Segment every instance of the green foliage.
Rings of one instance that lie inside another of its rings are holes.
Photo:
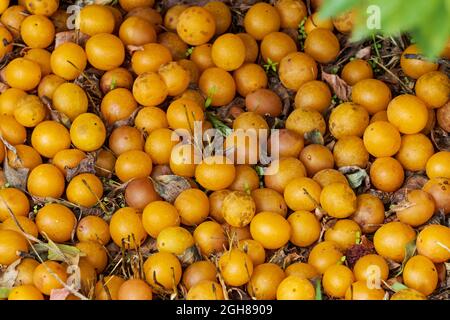
[[[110,90],[114,90],[117,86],[117,82],[116,77],[113,76],[111,80],[110,89]]]
[[[194,49],[194,47],[189,47],[186,51],[185,53],[186,57],[190,57]]]
[[[427,1],[421,0],[325,0],[320,12],[320,17],[325,18],[336,16],[351,9],[355,9],[357,18],[354,31],[352,36],[352,40],[357,41],[368,37],[374,33],[380,33],[388,36],[397,35],[401,32],[408,32],[414,39],[425,56],[430,57],[436,57],[442,52],[450,35],[450,0],[431,0]],[[375,14],[379,8],[379,13],[380,29],[375,29],[369,28],[370,24],[376,20]]]
[[[208,90],[208,95],[206,100],[205,101],[205,106],[204,104],[205,109],[207,109],[211,106],[213,95],[217,92],[217,88],[215,85]]]
[[[361,232],[359,231],[357,231],[355,235],[355,244],[357,245],[361,244]]]
[[[271,71],[275,73],[277,72],[277,68],[278,62],[274,62],[269,58],[267,59],[267,63],[263,65],[264,68],[266,72],[267,73]]]
[[[322,297],[322,293],[321,280],[319,277],[317,280],[316,278],[315,285],[315,290],[316,294],[315,296],[315,300],[320,300],[324,299]]]
[[[400,292],[398,291],[409,289],[408,287],[403,284],[399,282],[395,282],[395,283],[391,285],[391,289],[395,292]]]
[[[395,277],[401,275],[404,269],[404,267],[410,258],[413,257],[416,251],[416,239],[415,239],[407,244],[406,243],[405,252],[405,256],[401,266],[399,270],[395,275]]]
[[[212,126],[220,132],[222,136],[226,137],[232,133],[232,129],[225,124],[211,112],[206,112],[206,115],[209,121],[211,122]]]
[[[298,37],[299,44],[302,50],[304,49],[304,40],[305,40],[307,35],[305,29],[305,23],[307,19],[306,17],[299,23],[298,28]]]
[[[7,299],[9,294],[11,290],[11,289],[4,287],[0,287],[0,299]]]
[[[361,168],[360,168],[355,171],[346,175],[346,177],[351,187],[355,189],[362,185],[367,177],[368,177],[367,171]]]

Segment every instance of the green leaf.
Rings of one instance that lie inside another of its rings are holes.
[[[205,101],[205,109],[209,108],[212,102],[212,98],[211,97],[207,97],[207,99]]]
[[[355,235],[355,244],[359,245],[360,243],[361,245],[361,232],[359,231],[357,231]]]
[[[340,14],[351,9],[357,5],[360,0],[325,0],[321,7],[318,18],[322,19],[326,19]]]
[[[225,137],[231,134],[233,130],[221,121],[214,115],[210,112],[207,112],[206,114],[208,119],[211,123],[214,128],[216,129]]]
[[[307,17],[304,17],[300,22],[298,26],[298,29],[301,30],[303,29],[304,32],[304,26],[307,19]]]
[[[114,90],[116,88],[117,84],[116,78],[113,76],[111,80],[110,89],[110,90]]]
[[[66,259],[65,255],[70,256],[74,256],[78,255],[81,256],[85,256],[85,253],[82,252],[77,248],[73,246],[61,244],[57,244],[52,242],[47,243],[49,244],[43,243],[34,244],[34,248],[39,252],[47,252],[49,260],[58,261],[65,261]]]
[[[73,246],[61,244],[55,244],[64,255],[76,256],[77,255],[83,256],[86,255],[77,248]],[[60,255],[57,251],[53,250],[49,250],[48,253],[48,259],[52,260],[56,260],[61,259]],[[65,261],[63,260],[58,260],[61,261]]]
[[[247,195],[251,195],[251,190],[249,185],[248,182],[245,182],[244,185],[244,190]]]
[[[365,180],[368,176],[367,172],[363,169],[361,169],[353,173],[347,174],[346,177],[352,189],[355,189],[362,185]]]
[[[392,286],[391,284],[391,289],[395,292],[397,292],[403,290],[409,289],[408,287],[403,284],[399,282],[395,282]]]
[[[324,145],[324,139],[321,133],[318,129],[312,129],[314,130],[305,133],[304,135],[304,139],[310,144],[317,144]]]
[[[415,0],[403,1],[381,0],[326,0],[322,6],[318,16],[321,18],[335,17],[353,8],[357,15],[351,39],[353,41],[359,41],[365,39],[375,32],[387,36],[396,36],[401,32],[405,32],[411,35],[423,54],[429,58],[436,58],[442,51],[450,35],[450,0],[435,0],[431,1]],[[368,29],[367,21],[380,21],[380,29]],[[379,10],[379,16],[373,16],[378,12],[369,10],[369,5]]]
[[[321,280],[319,277],[315,282],[315,300],[322,300],[322,295]]]
[[[405,256],[401,266],[400,269],[395,276],[396,277],[402,274],[404,267],[407,262],[414,254],[416,250],[416,239],[415,239],[405,245]]]
[[[260,166],[256,165],[255,168],[255,170],[260,177],[264,176],[265,172],[264,168]]]
[[[9,294],[11,290],[11,289],[4,287],[0,287],[0,299],[7,299]]]
[[[266,71],[267,72],[272,71],[276,73],[277,72],[277,68],[278,62],[274,62],[269,58],[267,59],[267,63],[263,65],[263,66]]]
[[[381,17],[382,19],[382,27],[384,32],[389,33],[402,31],[412,29],[416,24],[420,23],[424,20],[428,20],[429,13],[433,10],[433,5],[426,1],[414,1],[414,6],[408,1],[392,1],[387,4],[383,1],[378,0],[383,6],[382,10],[383,14]],[[420,14],[416,13],[420,12]]]
[[[207,109],[211,106],[213,95],[217,92],[217,88],[215,85],[210,88],[209,87],[207,99],[205,101],[205,109]]]
[[[449,12],[446,12],[442,10],[435,10],[432,16],[432,23],[428,23],[426,28],[424,24],[420,27],[417,27],[417,29],[413,29],[412,33],[416,38],[418,47],[423,51],[423,55],[430,57],[436,57],[441,53],[445,46],[450,33],[448,30],[450,29],[450,22],[448,16]]]
[[[187,49],[185,54],[187,58],[188,57],[192,54],[192,53],[194,49],[194,47],[191,47]]]

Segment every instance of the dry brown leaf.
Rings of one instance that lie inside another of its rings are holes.
[[[69,276],[66,282],[70,288],[71,288],[76,291],[79,291],[81,288],[81,271],[78,265],[78,261],[76,263],[76,264],[69,265],[66,270],[66,271]],[[79,260],[79,256],[78,259],[76,259]]]
[[[95,152],[91,152],[86,154],[88,155],[82,160],[80,162],[76,167],[72,168],[67,168],[66,171],[67,172],[66,179],[69,183],[73,178],[73,177],[79,174],[84,173],[90,173],[95,174],[96,153]]]
[[[22,168],[16,169],[12,168],[9,164],[7,153],[3,162],[3,171],[7,182],[10,186],[24,190],[26,190],[26,185],[29,169],[27,168]],[[12,151],[18,159],[16,148],[10,144],[0,135],[0,139],[8,150]]]
[[[385,192],[380,190],[372,189],[371,189],[366,192],[377,197],[386,205],[391,203],[392,196],[393,194],[389,192]]]
[[[153,253],[157,252],[157,244],[156,239],[152,238],[153,237],[148,237],[145,242],[141,245],[139,247],[139,251],[142,255],[142,256],[146,257]]]
[[[201,256],[196,246],[195,245],[185,250],[182,254],[177,256],[183,266],[188,266],[197,261],[201,260]]]
[[[277,76],[273,76],[269,78],[269,88],[275,92],[281,99],[283,103],[283,108],[281,113],[282,117],[287,117],[288,114],[291,108],[291,100],[290,98],[294,96],[294,93],[289,91],[288,89],[281,84],[281,82]]]
[[[359,59],[363,59],[365,60],[370,58],[371,56],[371,46],[366,46],[368,47],[361,48],[355,55],[355,57]]]
[[[422,188],[426,183],[429,180],[427,176],[423,174],[420,174],[416,173],[406,179],[406,181],[404,185],[404,188],[411,189],[422,189]]]
[[[336,96],[343,101],[350,101],[351,99],[351,90],[352,92],[351,86],[350,86],[342,79],[337,75],[335,74],[325,73],[327,72],[322,71],[322,79],[329,84]]]
[[[4,161],[4,172],[7,182],[9,186],[24,190],[26,189],[26,183],[29,172],[29,169],[25,168],[14,169],[9,166],[8,161]]]
[[[137,114],[142,108],[143,107],[137,107],[133,112],[128,118],[121,120],[117,121],[113,124],[113,128],[117,128],[123,126],[133,126],[134,124],[134,120]]]
[[[245,105],[245,100],[241,97],[235,97],[229,104],[220,107],[214,108],[215,114],[221,121],[228,122],[228,121],[231,115],[234,119],[234,117],[232,113],[236,112],[232,109],[244,107]]]
[[[15,282],[18,275],[18,272],[17,267],[20,263],[21,262],[21,258],[19,258],[8,266],[5,271],[0,273],[0,288],[3,287],[10,288],[14,287]]]
[[[63,113],[57,110],[53,109],[50,99],[45,96],[44,95],[41,99],[49,111],[51,119],[62,124],[67,128],[69,129],[71,125],[71,122],[69,118]]]
[[[92,215],[101,217],[105,214],[101,208],[95,207],[88,208],[84,207],[80,207],[80,212],[83,217],[86,216]]]
[[[151,178],[155,179],[157,177],[161,175],[170,175],[174,173],[171,170],[169,165],[156,165],[153,169],[151,174]]]
[[[240,301],[247,300],[252,300],[252,299],[249,294],[245,291],[239,288],[235,287],[230,287],[230,289],[228,293],[230,299],[233,300],[242,300]]]
[[[191,185],[187,179],[176,175],[161,175],[151,180],[154,182],[155,189],[162,198],[168,202],[173,203],[180,193],[185,190],[191,188]]]
[[[450,138],[449,134],[445,130],[440,127],[435,127],[431,132],[431,136],[432,140],[437,148],[441,151],[450,151]]]
[[[66,299],[70,294],[71,292],[66,288],[62,288],[60,289],[52,289],[50,295],[49,300],[66,300]]]
[[[438,287],[446,287],[450,279],[448,276],[447,278],[447,271],[446,264],[444,263],[436,263],[435,265],[438,275]]]
[[[446,104],[436,110],[436,119],[439,125],[444,131],[449,132],[450,132],[450,99]]]
[[[364,235],[363,235],[359,244],[355,244],[348,248],[346,252],[346,260],[351,268],[353,266],[361,257],[375,252],[374,246],[372,242]]]
[[[71,31],[66,31],[60,32],[55,35],[55,48],[56,48],[62,44],[65,43],[69,42],[73,42],[78,44],[83,47],[88,39],[89,39],[89,36],[79,31],[75,30],[69,30]]]

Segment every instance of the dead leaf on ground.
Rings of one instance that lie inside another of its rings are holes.
[[[66,300],[66,299],[70,294],[71,292],[66,288],[62,288],[60,289],[52,289],[50,295],[49,300]]]
[[[197,261],[201,260],[201,256],[199,251],[198,248],[194,245],[185,250],[181,255],[177,255],[177,256],[181,263],[183,267],[186,267]]]
[[[4,161],[4,172],[7,182],[9,186],[24,190],[26,189],[26,185],[27,179],[29,173],[29,169],[25,168],[13,169],[13,168],[9,166],[8,161]]]
[[[440,151],[450,151],[450,138],[449,133],[445,131],[445,130],[438,126],[436,126],[431,132],[431,137],[434,144]]]
[[[275,92],[281,99],[283,103],[283,107],[281,115],[285,118],[288,114],[291,107],[291,99],[294,95],[294,93],[290,92],[287,88],[282,85],[280,80],[279,80],[278,76],[271,76],[269,79],[269,88]]]
[[[173,174],[171,170],[169,165],[156,165],[153,169],[151,173],[151,178],[155,179],[157,176],[164,175],[169,175]]]
[[[67,128],[69,129],[71,125],[71,122],[69,118],[63,113],[57,110],[53,109],[50,99],[45,96],[44,95],[41,99],[48,110],[49,110],[51,119],[62,124]]]
[[[137,114],[142,108],[143,107],[137,107],[133,112],[128,118],[114,122],[113,127],[113,128],[117,128],[123,126],[132,126],[134,125],[134,121]]]
[[[66,179],[69,183],[76,175],[83,173],[90,173],[95,174],[95,166],[97,154],[95,152],[91,152],[86,154],[88,155],[82,160],[80,162],[76,167],[72,168],[66,168],[67,176],[66,174]]]
[[[69,287],[75,291],[79,291],[81,288],[81,271],[79,266],[78,265],[78,261],[77,264],[73,264],[68,266],[66,270],[66,271],[69,276],[66,282]]]
[[[369,175],[366,170],[357,166],[347,166],[339,168],[339,171],[344,174],[349,182],[350,186],[354,189],[360,188],[359,191],[364,192],[368,190],[370,188],[371,184]]]
[[[156,239],[152,238],[153,237],[148,237],[144,243],[139,247],[139,251],[144,257],[148,257],[149,255],[158,251]]]
[[[375,252],[375,249],[373,243],[369,240],[367,238],[364,234],[361,238],[361,239],[359,244],[355,244],[348,248],[346,252],[346,260],[351,268],[354,266],[354,265],[361,257]]]
[[[277,264],[284,269],[289,265],[296,262],[305,262],[309,254],[311,248],[305,247],[307,248],[303,248],[292,246],[287,245],[277,250],[268,253],[269,258],[267,260],[268,262]]]
[[[365,47],[360,49],[355,55],[356,58],[365,60],[370,58],[371,56],[371,46],[367,46]]]
[[[351,100],[351,96],[352,88],[342,79],[337,75],[335,74],[325,73],[327,72],[322,71],[322,79],[329,84],[329,85],[332,89],[332,90],[340,100],[345,101],[349,101]]]
[[[88,208],[86,207],[81,207],[79,208],[81,215],[81,216],[85,217],[86,216],[92,215],[101,217],[105,214],[101,208],[95,207]]]
[[[78,44],[83,47],[88,39],[90,39],[88,35],[83,33],[78,30],[69,30],[71,31],[66,31],[60,32],[55,35],[55,48],[56,48],[61,45],[68,42],[73,42]]]
[[[305,141],[309,144],[315,144],[324,145],[324,138],[320,131],[317,129],[312,129],[314,130],[304,133],[304,137]]]
[[[230,116],[233,116],[234,108],[235,107],[244,107],[245,105],[245,100],[241,97],[236,97],[229,104],[220,107],[214,108],[215,113],[220,120],[226,122],[230,119]]]
[[[19,189],[26,190],[26,186],[29,169],[27,168],[22,168],[16,169],[12,168],[9,164],[7,153],[6,152],[5,158],[3,162],[3,170],[7,183],[11,186]],[[12,151],[18,159],[17,151],[15,147],[10,144],[0,135],[0,139],[8,150]]]
[[[18,272],[17,267],[20,263],[22,259],[19,258],[8,266],[4,272],[0,272],[0,288],[2,287],[6,288],[10,288],[14,287],[15,282],[18,275]]]
[[[386,205],[386,204],[390,204],[393,194],[393,193],[381,191],[382,190],[371,189],[366,192],[377,197]]]
[[[426,183],[429,180],[427,176],[423,174],[418,173],[414,173],[414,174],[407,178],[405,183],[404,186],[405,188],[410,189],[422,189],[422,188]]]
[[[185,178],[175,175],[161,175],[151,180],[154,182],[155,189],[162,198],[168,202],[173,203],[180,193],[185,190],[191,188],[190,182]]]
[[[247,300],[252,300],[252,299],[249,294],[245,291],[239,288],[235,287],[231,287],[228,293],[230,299],[234,300],[238,300],[242,301]]]

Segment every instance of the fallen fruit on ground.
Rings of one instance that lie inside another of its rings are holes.
[[[20,0],[0,2],[0,299],[21,300],[197,300],[448,300],[448,265],[450,261],[450,160],[449,43],[433,59],[413,29],[387,37],[381,31],[356,43],[361,12],[352,7],[328,17],[321,17],[329,1],[312,0],[234,1],[175,1],[143,0],[95,1]],[[437,47],[446,30],[433,31],[427,19],[426,42]]]

